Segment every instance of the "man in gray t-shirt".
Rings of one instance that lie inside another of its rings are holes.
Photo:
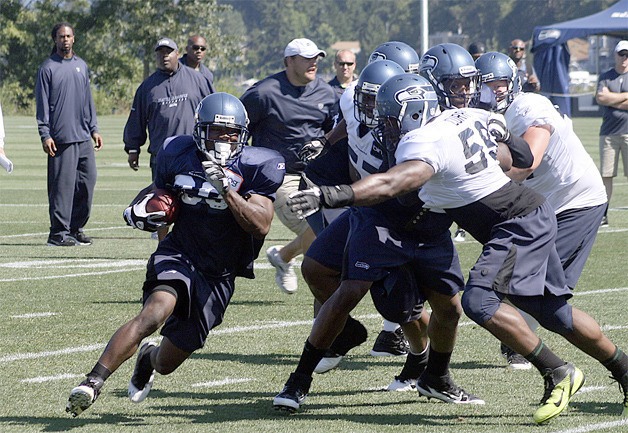
[[[619,158],[620,154],[623,162],[624,175],[628,177],[628,40],[622,40],[616,46],[614,50],[615,67],[600,75],[595,100],[603,108],[603,120],[601,125],[599,146],[600,150],[600,170],[606,190],[609,204],[611,199],[613,184],[613,178],[617,176]],[[600,225],[608,226],[608,218],[606,213]]]

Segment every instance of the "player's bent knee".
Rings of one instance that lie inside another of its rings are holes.
[[[501,300],[497,294],[491,290],[479,287],[466,287],[462,296],[461,302],[464,313],[472,320],[482,326],[489,320],[491,319],[499,307]]]

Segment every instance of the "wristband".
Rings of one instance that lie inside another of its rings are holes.
[[[354,199],[354,192],[350,185],[337,185],[335,186],[320,186],[321,196],[321,202],[325,207],[332,208],[336,208],[353,205]]]

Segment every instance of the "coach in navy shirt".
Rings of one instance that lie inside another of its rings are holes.
[[[175,42],[169,38],[162,38],[157,41],[155,47],[157,70],[140,85],[136,92],[130,114],[124,129],[123,139],[128,157],[129,166],[134,170],[138,170],[140,149],[149,137],[150,141],[148,151],[151,156],[150,165],[154,177],[154,161],[166,138],[177,135],[191,135],[194,129],[194,114],[196,106],[206,96],[211,93],[206,79],[193,69],[182,66],[178,59],[178,48]]]
[[[98,132],[95,106],[90,89],[89,71],[86,63],[73,52],[74,30],[68,23],[58,23],[53,28],[51,34],[55,46],[50,57],[43,62],[38,71],[35,93],[36,99],[36,116],[39,133],[44,151],[48,156],[48,190],[50,225],[50,231],[47,243],[51,246],[64,246],[87,245],[92,243],[91,239],[83,233],[83,229],[89,218],[97,175],[94,150],[99,150],[103,144],[102,138]],[[95,143],[92,147],[91,139]]]
[[[310,39],[293,39],[284,49],[284,60],[285,70],[261,80],[246,91],[241,98],[250,118],[249,128],[253,146],[271,148],[281,153],[286,163],[286,175],[282,184],[277,193],[277,199],[274,204],[275,212],[284,225],[296,234],[297,238],[284,247],[271,247],[267,252],[268,259],[277,270],[276,282],[284,292],[293,293],[297,288],[297,279],[293,269],[292,259],[306,250],[314,238],[314,234],[305,220],[299,220],[286,205],[287,197],[291,192],[298,190],[300,175],[304,168],[304,164],[297,155],[305,143],[322,136],[332,128],[337,104],[337,96],[331,86],[322,79],[316,76],[318,61],[326,55],[325,51],[319,49]]]

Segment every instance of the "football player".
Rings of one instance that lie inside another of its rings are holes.
[[[197,107],[194,135],[175,136],[165,142],[157,157],[154,187],[169,189],[179,194],[180,207],[174,228],[159,245],[148,261],[146,277],[143,287],[143,307],[140,313],[116,331],[87,378],[71,391],[65,411],[77,416],[93,404],[109,376],[136,352],[142,340],[161,328],[162,342],[158,345],[149,341],[141,345],[127,393],[132,402],[140,402],[146,398],[152,386],[155,371],[164,375],[174,372],[194,351],[203,347],[209,331],[220,324],[233,294],[235,277],[254,278],[253,265],[271,225],[275,192],[283,180],[285,161],[278,152],[266,148],[245,146],[248,136],[246,110],[237,97],[224,93],[215,93],[204,98]],[[145,200],[140,200],[124,211],[126,222],[135,227],[141,226],[153,231],[164,222],[141,207]]]
[[[470,272],[462,298],[462,305],[466,315],[514,350],[524,355],[540,372],[545,382],[545,392],[533,418],[536,423],[542,424],[559,415],[568,405],[571,398],[584,384],[585,378],[581,370],[554,354],[526,324],[520,313],[505,300],[532,315],[544,328],[561,335],[571,343],[603,364],[620,383],[624,394],[624,416],[628,399],[628,356],[605,336],[593,318],[567,303],[572,293],[567,283],[555,245],[556,219],[550,203],[540,194],[506,176],[496,160],[495,143],[491,136],[504,140],[503,118],[482,110],[466,108],[445,111],[421,128],[413,128],[400,113],[415,112],[426,106],[426,91],[411,83],[404,88],[388,86],[386,82],[376,96],[383,141],[388,148],[395,150],[396,165],[385,173],[375,174],[352,184],[301,191],[289,201],[293,210],[305,214],[320,206],[371,205],[419,189],[419,196],[427,206],[444,209],[456,222],[483,245],[482,253]],[[426,391],[419,380],[417,387],[422,394]]]
[[[321,271],[321,265],[334,269],[336,265],[328,260],[335,243],[344,244],[343,280],[338,288],[327,299],[320,310],[295,371],[291,374],[282,391],[274,398],[273,405],[277,408],[292,411],[298,410],[309,390],[312,371],[340,331],[350,312],[369,290],[380,313],[389,320],[404,324],[414,354],[410,354],[401,375],[396,378],[399,386],[414,387],[415,380],[423,386],[423,395],[447,402],[461,404],[484,404],[483,400],[467,392],[455,384],[450,376],[448,367],[454,344],[461,307],[458,292],[464,283],[457,255],[449,233],[451,218],[443,213],[435,213],[423,208],[423,203],[417,199],[403,204],[394,198],[371,209],[351,209],[333,222],[310,248],[303,265],[304,270],[311,266]],[[431,95],[430,102],[417,111],[406,111],[407,120],[418,125],[439,109],[436,95],[426,79],[414,74],[394,74],[386,83],[393,81],[400,77],[411,81]],[[430,339],[429,358],[424,350],[428,342],[422,341],[418,320],[424,299],[429,301],[432,308],[429,330]],[[356,87],[357,111],[361,125],[374,123],[372,116],[374,105],[362,99],[359,81]],[[378,147],[380,156],[377,167],[364,172],[365,165],[361,164],[355,168],[362,170],[362,179],[366,179],[382,168],[382,148]],[[377,61],[366,67],[359,78],[368,77],[369,68],[374,69],[387,67],[385,61]],[[359,150],[364,154],[372,151],[372,138],[368,147]],[[326,241],[319,252],[317,242]],[[399,88],[399,97],[404,97],[403,88]],[[314,278],[318,274],[303,272]]]
[[[555,210],[557,221],[556,249],[560,257],[569,288],[574,289],[594,243],[607,203],[606,193],[599,171],[575,133],[570,119],[560,114],[546,97],[533,93],[523,93],[520,77],[515,63],[506,54],[490,52],[479,57],[475,64],[482,74],[482,95],[487,97],[482,105],[505,116],[507,126],[511,134],[506,140],[524,140],[534,156],[534,163],[528,168],[513,168],[507,172],[508,176],[542,194]],[[530,364],[520,355],[503,346],[501,351],[512,369],[530,368]],[[539,324],[533,320],[530,324],[535,329]]]

